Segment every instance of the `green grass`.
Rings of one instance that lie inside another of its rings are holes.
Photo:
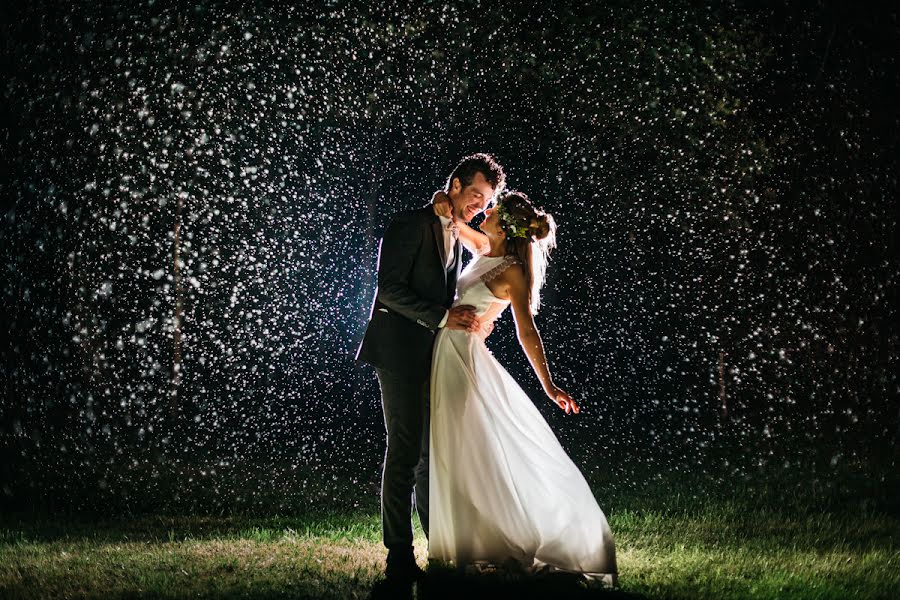
[[[366,512],[352,514],[319,512],[312,507],[309,516],[261,517],[142,516],[131,518],[46,518],[8,514],[0,518],[0,598],[91,597],[224,597],[368,598],[382,575],[384,560],[379,516]],[[892,598],[900,593],[900,559],[894,542],[899,525],[895,517],[878,514],[848,514],[814,513],[800,516],[730,503],[719,503],[688,512],[617,509],[608,515],[616,538],[620,575],[618,591],[612,593],[568,580],[524,581],[502,574],[463,577],[452,570],[432,565],[430,579],[418,590],[417,598],[485,596],[703,598]],[[420,564],[426,565],[425,539],[417,528],[416,549]]]

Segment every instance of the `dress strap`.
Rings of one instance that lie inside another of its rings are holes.
[[[488,282],[497,277],[509,267],[515,264],[521,264],[521,259],[511,255],[506,255],[499,263],[482,274],[480,277],[483,282]]]

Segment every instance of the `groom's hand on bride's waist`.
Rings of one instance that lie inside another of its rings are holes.
[[[466,331],[474,333],[481,328],[481,324],[475,312],[475,307],[470,305],[461,305],[450,308],[445,326],[446,328]]]

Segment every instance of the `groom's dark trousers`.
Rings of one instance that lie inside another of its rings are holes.
[[[381,391],[387,443],[382,481],[382,519],[384,544],[390,549],[411,548],[413,537],[411,518],[414,492],[416,509],[427,537],[428,533],[428,471],[429,387],[434,339],[440,323],[454,299],[461,263],[459,242],[454,249],[454,260],[447,268],[442,225],[430,204],[420,209],[401,212],[395,215],[387,227],[379,247],[378,266],[378,284],[366,332],[355,358],[375,367]]]
[[[412,545],[410,490],[414,489],[415,506],[426,537],[428,533],[428,495],[429,401],[429,380],[415,381],[387,370],[376,368],[381,391],[384,417],[388,440],[382,477],[382,517],[384,543],[388,548]]]

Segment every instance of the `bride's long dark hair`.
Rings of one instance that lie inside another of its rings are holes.
[[[540,291],[545,281],[547,264],[551,250],[556,246],[556,225],[553,216],[536,207],[525,193],[514,191],[507,191],[498,201],[498,209],[510,216],[511,223],[502,218],[498,221],[506,234],[505,245],[505,253],[517,257],[526,268],[524,270],[529,292],[529,305],[532,314],[537,314],[540,304]],[[526,237],[515,237],[513,233],[524,231]]]

